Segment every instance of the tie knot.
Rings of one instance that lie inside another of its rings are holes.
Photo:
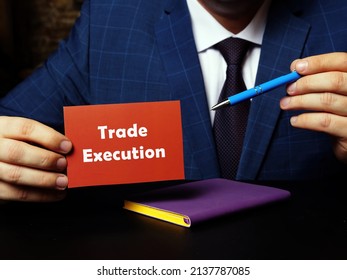
[[[215,45],[215,48],[219,50],[224,58],[228,66],[229,65],[240,65],[242,62],[246,54],[251,43],[248,41],[239,38],[235,38],[231,37],[220,42]]]

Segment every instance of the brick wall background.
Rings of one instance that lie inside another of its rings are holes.
[[[76,19],[79,15],[80,6],[83,0],[15,0],[17,3],[14,8],[15,18],[15,40],[18,50],[22,57],[22,65],[32,68],[40,64],[58,46],[59,41],[67,36]]]
[[[17,82],[24,78],[28,75],[37,67],[57,48],[59,41],[67,36],[76,19],[79,15],[79,11],[82,4],[83,0],[0,0],[0,4],[7,7],[6,20],[0,21],[0,39],[2,35],[1,31],[7,39],[0,41],[0,51],[2,50],[3,61],[6,60],[6,64],[0,61],[0,90],[2,85],[8,83],[11,78],[5,77],[1,73],[9,73],[17,77],[12,77]],[[7,26],[4,26],[6,22]]]

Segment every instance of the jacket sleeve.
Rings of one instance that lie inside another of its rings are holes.
[[[85,0],[83,5],[80,16],[77,20],[68,38],[60,43],[59,48],[47,59],[43,65],[39,68],[29,77],[0,99],[0,115],[5,116],[19,116],[34,119],[46,124],[62,132],[63,130],[63,106],[88,104],[89,88],[89,29],[89,10],[90,5],[89,0]]]

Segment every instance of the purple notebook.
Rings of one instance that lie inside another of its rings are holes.
[[[124,208],[131,211],[186,227],[224,215],[229,214],[283,200],[290,197],[290,193],[287,191],[271,187],[257,185],[223,179],[210,179],[177,185],[161,189],[155,190],[136,196],[124,201]]]

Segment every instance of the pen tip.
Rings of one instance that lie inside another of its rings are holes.
[[[226,100],[215,105],[211,107],[211,110],[216,110],[220,108],[224,107],[230,104],[230,102],[228,98],[227,100]]]

